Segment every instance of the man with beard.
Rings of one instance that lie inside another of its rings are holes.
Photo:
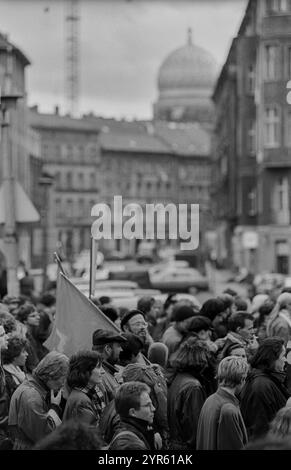
[[[106,405],[115,397],[119,384],[118,380],[116,379],[116,375],[119,375],[119,370],[115,366],[119,361],[119,355],[122,349],[121,344],[126,343],[126,338],[121,335],[116,334],[108,330],[98,329],[94,331],[92,339],[93,341],[93,350],[98,352],[102,357],[102,365],[105,372],[102,377],[105,390],[104,396]]]
[[[144,344],[143,352],[147,357],[147,353],[149,346],[154,342],[148,331],[148,324],[145,320],[144,314],[142,311],[135,309],[136,310],[131,310],[123,315],[120,325],[122,330],[126,333],[132,333],[138,336],[142,339]],[[148,363],[148,361],[140,355],[138,362]]]

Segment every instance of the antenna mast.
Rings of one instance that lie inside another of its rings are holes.
[[[66,69],[65,92],[68,104],[68,109],[71,115],[74,116],[78,113],[79,81],[79,4],[79,0],[67,0],[67,10],[65,19],[66,27]]]

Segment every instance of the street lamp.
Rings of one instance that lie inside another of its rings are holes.
[[[54,180],[53,176],[47,173],[43,172],[39,178],[38,183],[43,189],[43,196],[41,213],[42,227],[42,270],[43,268],[42,274],[43,278],[42,287],[43,293],[46,289],[47,285],[47,276],[48,254],[48,249],[47,242],[48,238],[49,220],[49,210],[50,206],[49,201],[50,188],[53,184]]]
[[[22,98],[22,95],[9,93],[5,94],[2,94],[0,89],[0,109],[2,114],[1,127],[1,150],[3,169],[3,185],[5,204],[4,242],[5,248],[5,253],[7,265],[7,287],[8,295],[17,296],[19,293],[19,284],[17,276],[18,258],[18,249],[16,231],[16,211],[15,188],[15,179],[13,169],[12,157],[9,150],[9,136],[10,120],[9,111],[15,109],[17,104],[18,99]]]

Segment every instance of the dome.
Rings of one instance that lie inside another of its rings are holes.
[[[154,119],[178,122],[191,122],[212,123],[213,119],[213,104],[211,100],[211,95],[215,84],[217,68],[216,63],[211,54],[200,47],[192,44],[191,29],[188,29],[188,40],[186,45],[175,50],[165,59],[160,68],[158,78],[158,98],[153,107],[153,111]]]
[[[203,88],[212,88],[214,84],[216,75],[216,63],[211,54],[206,51],[202,48],[193,44],[192,45],[191,36],[188,40],[188,44],[175,50],[165,59],[160,68],[158,79],[158,87],[160,91],[172,89]]]

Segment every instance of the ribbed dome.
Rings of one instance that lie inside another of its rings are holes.
[[[172,52],[165,60],[160,67],[158,79],[158,87],[160,91],[172,89],[191,88],[212,88],[214,84],[216,75],[216,63],[210,53],[199,47],[190,43]]]

